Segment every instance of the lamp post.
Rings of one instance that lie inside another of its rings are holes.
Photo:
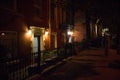
[[[73,31],[72,30],[68,30],[67,33],[68,37],[67,41],[68,39],[68,43],[72,43],[72,39]]]

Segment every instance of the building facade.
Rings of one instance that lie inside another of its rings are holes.
[[[6,47],[7,52],[10,58],[11,57],[20,56],[33,54],[40,53],[40,51],[51,49],[59,48],[63,47],[64,44],[67,43],[67,31],[68,25],[73,25],[72,21],[73,19],[73,15],[71,15],[71,10],[69,13],[66,6],[68,6],[67,1],[67,0],[26,0],[10,0],[12,1],[6,0],[2,0],[0,4],[0,45],[2,45]]]
[[[58,48],[63,47],[63,45],[70,41],[71,43],[71,37],[66,33],[71,30],[75,32],[72,37],[74,40],[72,41],[79,41],[79,43],[82,39],[86,38],[86,25],[85,14],[79,11],[77,12],[74,11],[74,1],[70,0],[27,0],[12,0],[10,1],[6,0],[2,0],[0,4],[1,4],[0,7],[0,30],[1,36],[0,34],[1,41],[0,43],[8,47],[8,48],[12,48],[10,53],[12,53],[9,55],[12,55],[16,54],[16,56],[29,54],[32,53],[39,53],[39,51],[50,49]],[[10,36],[12,38],[6,38]],[[12,40],[14,39],[15,41]]]
[[[7,52],[9,56],[10,57],[21,56],[25,55],[29,55],[33,53],[37,53],[41,50],[45,50],[45,49],[49,48],[49,40],[44,41],[45,37],[45,32],[49,27],[49,21],[48,23],[49,17],[49,6],[49,2],[48,0],[44,1],[40,0],[10,0],[12,1],[6,0],[2,0],[0,8],[0,40],[0,44],[6,47]],[[48,34],[47,37],[49,37]],[[47,47],[47,48],[45,47],[46,45]]]

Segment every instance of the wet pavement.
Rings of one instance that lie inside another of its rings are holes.
[[[78,54],[71,57],[70,57],[64,61],[63,60],[63,64],[60,65],[44,74],[38,74],[36,75],[32,78],[29,80],[120,80],[120,55],[117,55],[116,51],[111,49],[109,50],[109,54],[106,58],[106,56],[104,56],[104,49],[100,49],[99,47],[99,49],[91,48],[92,49],[81,51],[83,52],[79,52]]]

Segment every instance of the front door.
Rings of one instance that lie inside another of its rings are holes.
[[[34,63],[37,63],[39,66],[40,62],[40,36],[34,36],[34,45],[33,50],[34,48],[33,52],[34,50]]]

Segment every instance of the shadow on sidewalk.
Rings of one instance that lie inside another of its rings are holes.
[[[65,64],[65,65],[55,69],[47,74],[43,76],[49,78],[46,80],[74,80],[78,78],[79,76],[79,78],[82,77],[89,77],[97,75],[98,75],[100,74],[96,71],[95,70],[93,66],[91,65],[85,64],[81,64],[69,62],[70,63]]]

